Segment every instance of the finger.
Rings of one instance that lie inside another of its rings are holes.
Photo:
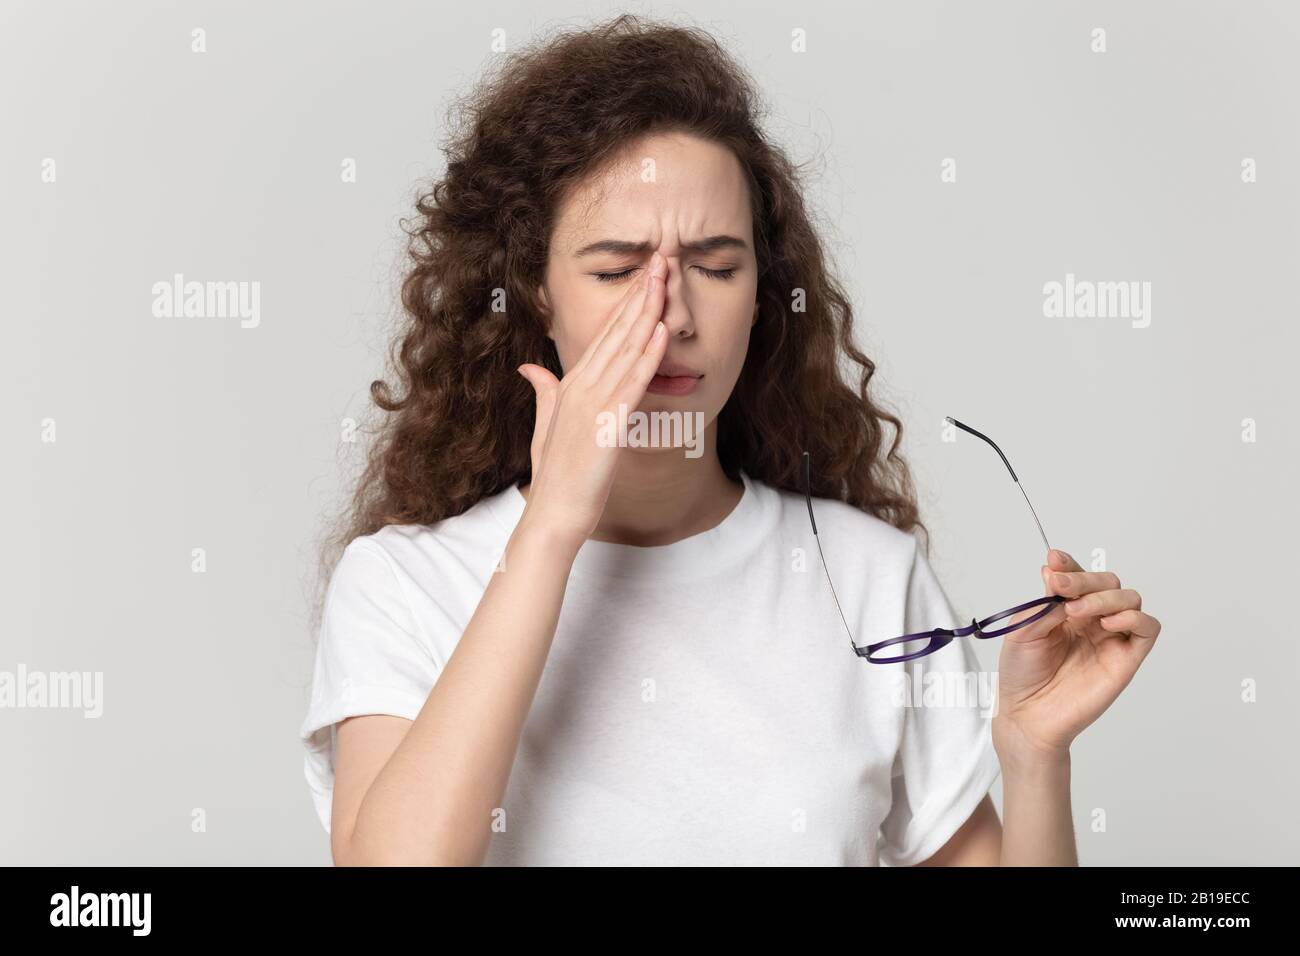
[[[1144,612],[1132,609],[1128,609],[1100,618],[1098,622],[1104,629],[1117,633],[1125,633],[1140,640],[1153,641],[1161,631],[1161,624],[1159,620]]]
[[[668,338],[667,329],[663,322],[659,320],[652,330],[649,341],[640,357],[634,362],[620,385],[620,399],[630,407],[635,408],[645,396],[648,385],[662,362],[667,346]]]
[[[647,310],[661,289],[657,290],[655,285],[663,286],[660,278],[666,271],[666,264],[661,256],[656,252],[638,295],[631,298],[623,307],[619,315],[593,353],[585,368],[585,375],[590,378],[601,376],[614,358],[623,350],[629,348],[628,340],[639,318],[644,318]],[[632,360],[640,353],[644,346],[644,340],[636,345]],[[643,327],[646,340],[652,329],[652,324],[646,323]]]
[[[1081,571],[1083,569],[1071,555],[1059,549],[1053,549],[1048,551],[1048,565],[1054,571]]]
[[[628,309],[633,301],[643,297],[646,287],[646,281],[634,281],[629,283],[623,298],[618,302],[582,355],[565,376],[573,375],[587,367],[594,356]]]
[[[534,389],[536,413],[533,440],[530,446],[535,460],[544,446],[558,393],[558,380],[547,368],[530,363],[519,366],[518,371]]]
[[[1126,656],[1130,666],[1136,669],[1153,648],[1162,627],[1159,620],[1143,612],[1129,609],[1099,619],[1100,625],[1115,636],[1116,640],[1105,639],[1099,649],[1106,653]]]
[[[1096,592],[1067,601],[1064,606],[1067,613],[1073,620],[1111,614],[1130,609],[1141,610],[1141,594],[1133,589],[1116,589]]]
[[[663,276],[652,276],[650,287],[638,314],[634,316],[621,345],[610,359],[605,371],[612,381],[622,383],[632,367],[643,360],[651,338],[662,326],[666,345],[667,330],[662,321],[666,292],[666,284]]]
[[[542,366],[532,363],[525,363],[518,368],[519,373],[526,379],[533,388],[535,396],[539,402],[545,401],[553,403],[555,395],[558,389],[559,381],[551,371]]]
[[[666,271],[662,258],[656,251],[642,281],[638,283],[637,294],[629,298],[622,306],[618,315],[595,350],[587,367],[590,375],[600,375],[615,357],[626,347],[629,336],[638,319],[644,316],[648,305],[654,296],[656,280],[662,271]],[[647,340],[651,329],[645,328]],[[643,341],[637,349],[638,355],[643,345]]]
[[[1072,572],[1057,572],[1045,567],[1043,573],[1049,594],[1057,594],[1069,597],[1077,597],[1097,591],[1121,588],[1120,578],[1112,572],[1107,571],[1095,572],[1076,571]]]
[[[1009,640],[1015,639],[1023,643],[1029,643],[1052,631],[1067,618],[1061,604],[1053,604],[1043,616],[1030,625],[1008,633],[1005,637]],[[995,628],[1019,623],[1035,615],[1043,612],[1043,607],[1039,606],[1019,612],[1004,622],[1000,622],[991,626]]]

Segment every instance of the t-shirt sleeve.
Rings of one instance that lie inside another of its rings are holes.
[[[390,558],[379,545],[360,537],[348,545],[333,572],[327,590],[315,658],[310,703],[299,734],[306,748],[305,772],[317,813],[325,830],[329,832],[334,780],[335,725],[347,717],[369,714],[386,714],[414,720],[421,710],[440,668],[415,622],[410,605]]]
[[[893,767],[891,808],[882,823],[877,857],[886,866],[909,866],[924,861],[940,849],[969,818],[1001,771],[991,737],[991,723],[996,700],[996,672],[982,672],[972,646],[973,637],[960,637],[935,653],[902,664],[880,665],[905,668],[911,693],[905,695],[903,730]],[[962,625],[919,546],[914,553],[907,589],[904,633],[922,632],[935,628],[955,629]]]

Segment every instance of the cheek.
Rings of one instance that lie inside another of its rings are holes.
[[[752,329],[753,303],[752,297],[748,302],[730,307],[726,310],[724,321],[718,322],[713,326],[710,347],[712,354],[712,364],[715,371],[713,385],[709,393],[709,402],[715,414],[730,396],[745,364]]]
[[[575,300],[566,300],[563,307],[552,321],[551,332],[562,367],[566,371],[579,360],[602,327],[601,319],[603,304],[598,302],[584,302],[579,298]]]
[[[719,325],[719,346],[723,354],[723,361],[728,369],[738,377],[740,370],[743,366],[753,326],[754,305],[752,296],[727,309],[725,321]]]
[[[552,330],[558,356],[562,369],[566,373],[581,356],[585,348],[585,344],[573,336],[573,330],[565,323],[558,320]]]
[[[730,331],[725,360],[725,379],[726,391],[729,395],[739,377],[745,363],[749,341],[750,325],[746,321],[741,326]]]

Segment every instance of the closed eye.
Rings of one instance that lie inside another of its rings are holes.
[[[728,280],[734,277],[736,269],[732,268],[717,270],[711,269],[701,266],[694,266],[709,278],[721,280]],[[624,278],[638,270],[636,266],[619,272],[607,273],[595,273],[596,278],[602,282],[620,282]]]

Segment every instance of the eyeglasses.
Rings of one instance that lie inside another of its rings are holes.
[[[830,590],[854,653],[872,663],[886,664],[912,660],[935,652],[951,643],[954,638],[969,636],[984,639],[1000,636],[1033,623],[1049,613],[1055,605],[1067,599],[1060,594],[1039,598],[979,620],[973,619],[970,625],[953,630],[941,628],[900,636],[863,647],[857,645],[837,597],[821,546],[813,510],[811,490],[811,462],[809,452],[803,451],[804,490],[814,538]],[[1025,498],[1047,549],[1051,549],[1037,515],[1006,456],[989,437],[948,416],[946,421],[988,443],[997,452]],[[990,625],[1019,613],[1041,605],[1042,610],[1020,621],[995,630],[986,630]],[[879,652],[887,648],[893,648],[892,656],[881,656]]]

